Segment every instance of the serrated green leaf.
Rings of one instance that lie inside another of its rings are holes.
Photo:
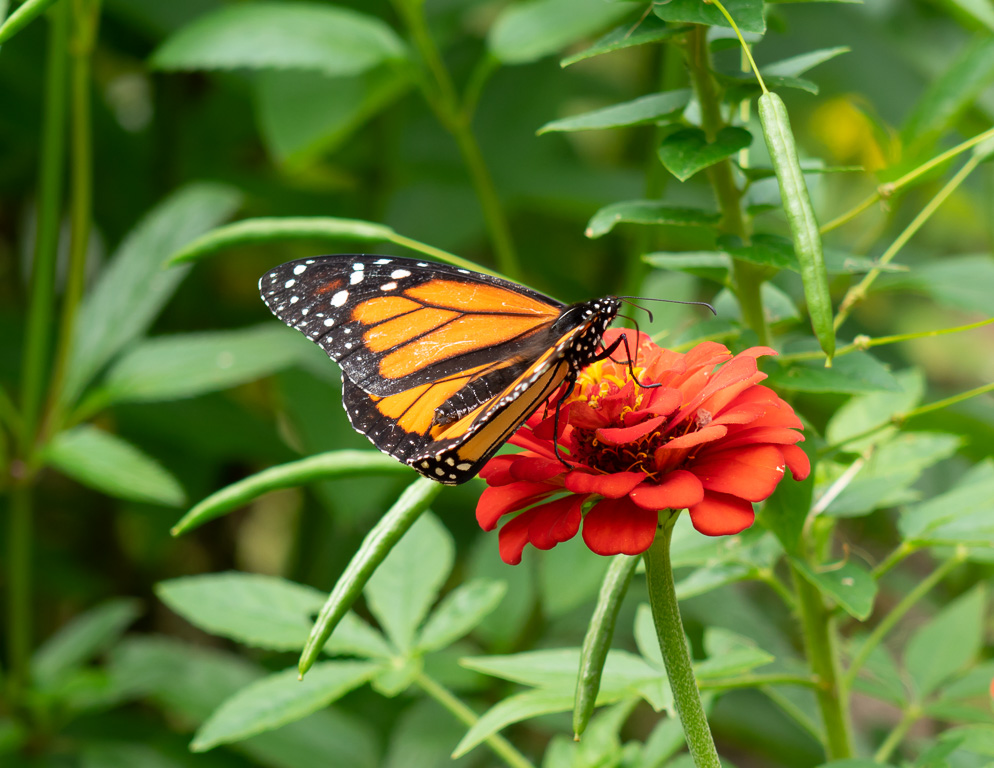
[[[853,394],[878,391],[899,392],[900,388],[893,375],[887,368],[867,352],[854,352],[834,359],[832,368],[825,368],[821,362],[792,364],[787,366],[771,367],[768,383],[777,388],[793,391],[821,393],[844,393]]]
[[[185,502],[185,493],[176,479],[152,458],[121,438],[91,426],[83,425],[56,435],[43,451],[45,461],[81,483],[111,496],[136,501],[178,506]]]
[[[743,128],[728,126],[720,131],[713,142],[708,142],[704,131],[695,128],[679,130],[666,137],[659,146],[657,154],[664,167],[680,180],[685,181],[698,172],[748,147],[752,141],[752,135]]]
[[[536,131],[538,135],[551,132],[566,132],[607,129],[655,122],[681,112],[689,102],[691,94],[690,89],[680,89],[647,95],[627,102],[546,123]]]
[[[106,602],[74,618],[43,643],[32,657],[32,676],[36,684],[42,688],[48,688],[64,683],[67,675],[112,645],[141,613],[141,603],[136,599],[118,598]]]
[[[447,595],[435,611],[428,617],[417,641],[418,649],[424,651],[436,651],[448,646],[468,633],[486,616],[496,609],[502,600],[507,590],[506,582],[484,579],[474,579],[459,586]]]
[[[421,516],[394,547],[367,583],[364,590],[369,608],[394,644],[403,651],[412,648],[417,630],[432,604],[436,601],[440,588],[448,577],[454,561],[454,543],[450,534],[436,517],[429,512]]]
[[[840,564],[831,564],[814,568],[798,558],[790,558],[795,567],[809,582],[825,595],[831,598],[849,614],[861,621],[867,619],[871,613],[877,592],[877,584],[869,572],[850,560]]]
[[[622,49],[660,41],[667,39],[678,33],[682,28],[678,26],[668,25],[654,15],[650,15],[636,25],[630,23],[619,26],[599,39],[589,47],[578,53],[562,59],[560,65],[564,68],[574,63],[600,55]]]
[[[488,49],[503,64],[519,64],[531,62],[556,52],[603,29],[633,12],[631,6],[625,3],[606,3],[601,0],[530,0],[506,6],[490,28],[487,39]]]
[[[153,68],[178,70],[246,68],[307,69],[335,76],[359,74],[386,61],[404,59],[406,55],[405,46],[393,30],[381,20],[346,8],[302,2],[248,2],[222,8],[200,17],[164,42],[151,58]]]
[[[189,185],[174,193],[148,213],[125,239],[101,274],[95,288],[84,297],[76,321],[66,380],[61,399],[64,404],[73,402],[89,382],[122,348],[145,332],[187,273],[187,268],[163,270],[163,266],[172,253],[229,217],[240,204],[240,194],[231,187],[206,183]]]
[[[325,707],[368,680],[379,669],[377,665],[361,662],[329,661],[315,664],[304,679],[300,681],[297,669],[291,668],[266,677],[243,688],[224,702],[200,728],[190,746],[192,751],[202,752],[221,744],[241,740],[282,726],[307,716]]]
[[[110,402],[150,402],[191,397],[253,381],[310,358],[315,352],[314,346],[300,335],[285,327],[268,323],[243,330],[168,335],[146,340],[121,357],[110,370],[97,397]]]
[[[986,586],[981,583],[942,609],[911,636],[905,649],[904,656],[905,665],[915,684],[920,696],[925,697],[940,685],[974,661],[982,648],[987,596]]]
[[[329,77],[319,72],[266,70],[255,82],[256,106],[259,125],[271,156],[280,163],[292,167],[302,167],[314,161],[319,155],[334,151],[371,118],[393,102],[411,86],[411,70],[390,64],[376,67],[353,77]]]
[[[597,211],[587,224],[585,235],[590,238],[600,237],[608,233],[619,223],[632,223],[645,225],[698,226],[715,226],[720,220],[719,212],[690,208],[669,206],[657,200],[632,200],[609,204]],[[651,259],[654,253],[643,257],[650,263],[654,263]]]
[[[655,15],[668,22],[685,22],[730,28],[730,24],[720,12],[712,5],[693,0],[669,0],[669,2],[652,5]],[[759,34],[764,34],[766,30],[762,0],[728,0],[722,3],[741,31]]]
[[[994,462],[988,460],[978,464],[957,480],[955,486],[946,492],[909,508],[900,517],[898,527],[903,537],[909,541],[921,543],[961,543],[987,547],[994,538],[994,517],[991,513],[991,500],[994,496]]]
[[[994,78],[994,40],[989,36],[979,36],[956,56],[946,71],[931,83],[909,116],[903,132],[905,140],[910,143],[931,141],[953,125],[958,118],[975,100],[977,96]]]

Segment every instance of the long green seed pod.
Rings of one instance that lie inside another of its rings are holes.
[[[819,229],[802,174],[788,117],[784,104],[777,94],[768,91],[758,99],[759,117],[780,190],[782,201],[800,267],[804,290],[813,329],[827,358],[826,365],[830,365],[835,349],[835,336],[833,324],[833,312]]]

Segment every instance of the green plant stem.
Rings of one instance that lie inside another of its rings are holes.
[[[7,529],[6,577],[7,585],[7,616],[6,639],[8,650],[8,698],[15,706],[19,706],[29,679],[29,670],[32,642],[31,602],[32,586],[31,559],[32,539],[32,487],[24,482],[17,482],[11,492],[9,498]]]
[[[863,643],[851,661],[842,681],[842,690],[846,694],[851,691],[857,675],[872,652],[903,616],[951,571],[966,559],[966,548],[959,547],[954,556],[945,561],[927,577],[918,583],[879,623]]]
[[[720,97],[711,70],[706,37],[706,26],[694,25],[687,35],[687,61],[691,79],[700,106],[702,127],[709,142],[713,141],[725,124],[721,111]],[[722,215],[720,228],[724,233],[736,236],[747,246],[750,241],[749,231],[742,209],[742,190],[736,185],[731,159],[725,158],[706,170]],[[732,276],[744,323],[756,333],[760,344],[767,344],[769,336],[762,304],[761,287],[765,275],[761,267],[733,258]]]
[[[984,155],[974,154],[916,216],[880,257],[879,262],[882,266],[888,264],[900,250],[942,204],[983,160]],[[874,268],[868,272],[858,284],[849,290],[840,305],[834,324],[837,330],[847,318],[853,306],[865,298],[871,285],[881,273],[882,269]]]
[[[86,260],[92,224],[92,197],[93,175],[91,108],[90,99],[91,57],[95,41],[99,15],[99,0],[73,0],[73,33],[70,42],[71,63],[70,82],[71,116],[70,121],[70,155],[71,179],[69,268],[60,321],[58,346],[55,357],[50,394],[50,431],[58,431],[60,396],[66,373],[75,330],[75,319],[85,286]]]
[[[53,312],[56,268],[62,201],[66,135],[68,42],[69,28],[69,5],[65,2],[56,4],[49,14],[49,37],[45,79],[44,103],[39,174],[38,206],[35,250],[31,270],[31,292],[25,336],[25,345],[22,363],[23,377],[21,383],[21,454],[30,462],[31,444],[35,441],[38,418],[45,391]]]
[[[521,276],[518,260],[509,225],[491,175],[472,129],[470,113],[460,105],[457,92],[423,15],[423,4],[396,0],[394,4],[397,11],[403,17],[416,47],[431,78],[421,77],[421,85],[426,98],[443,125],[454,136],[468,171],[482,210],[499,269],[513,279]]]
[[[700,681],[699,686],[700,690],[726,690],[750,688],[773,685],[793,685],[812,688],[817,688],[819,684],[818,678],[812,676],[785,674],[756,674],[754,675],[744,675],[733,678],[713,679]]]
[[[432,678],[421,672],[415,677],[415,683],[427,694],[452,714],[466,726],[471,727],[479,721],[479,716],[470,708],[447,689]],[[534,768],[533,764],[502,736],[498,735],[492,735],[487,738],[485,742],[510,768]]]
[[[681,721],[688,746],[697,768],[720,768],[720,762],[702,703],[679,610],[673,577],[670,549],[672,533],[678,514],[664,510],[651,546],[644,554],[648,592],[655,628],[678,714]]]
[[[911,727],[923,714],[917,705],[912,704],[903,713],[901,719],[882,744],[874,756],[873,761],[879,764],[887,762],[891,755],[907,734]]]
[[[900,545],[893,551],[880,563],[873,569],[872,574],[873,578],[878,581],[886,573],[909,556],[918,550],[918,547],[907,541],[902,541]]]
[[[973,137],[950,149],[943,152],[894,181],[879,185],[873,194],[869,196],[853,208],[829,222],[820,227],[820,232],[824,234],[853,219],[864,211],[882,200],[890,198],[893,194],[922,175],[932,170],[939,165],[994,136],[994,127]]]
[[[815,694],[823,722],[826,754],[829,760],[852,758],[852,740],[847,697],[843,695],[840,686],[839,654],[835,621],[831,612],[826,607],[819,591],[792,565],[791,567],[809,664],[819,683]]]

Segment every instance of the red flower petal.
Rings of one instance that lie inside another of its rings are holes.
[[[802,481],[807,478],[810,473],[810,461],[807,455],[799,446],[793,445],[780,447],[780,449],[795,481]]]
[[[542,482],[564,473],[568,470],[560,461],[540,456],[532,456],[524,454],[511,466],[509,474],[517,481]]]
[[[784,476],[785,461],[779,447],[764,445],[727,451],[718,451],[702,457],[686,468],[700,479],[705,490],[731,494],[750,501],[761,501],[770,495]]]
[[[582,506],[587,497],[580,495],[570,495],[535,507],[528,511],[530,518],[528,529],[528,539],[538,549],[547,550],[559,543],[572,539],[579,530],[582,517]]]
[[[485,530],[492,530],[501,516],[528,506],[536,500],[557,490],[555,486],[544,483],[534,483],[518,482],[505,486],[489,487],[483,491],[477,504],[476,515],[479,524]]]
[[[528,541],[528,533],[533,511],[529,510],[519,515],[504,525],[499,532],[499,551],[501,559],[507,564],[515,565],[520,563],[523,550]]]
[[[574,493],[588,494],[595,493],[608,498],[616,499],[626,496],[645,479],[645,474],[641,472],[619,472],[611,474],[596,474],[575,470],[565,476],[565,488]]]
[[[601,500],[587,514],[583,523],[583,540],[592,551],[601,555],[614,555],[619,554],[636,555],[645,551],[652,544],[658,521],[658,512],[642,510],[626,498]]]
[[[649,390],[649,396],[642,406],[643,410],[654,415],[669,415],[679,408],[682,403],[683,396],[679,389],[661,387]]]
[[[727,427],[719,425],[709,425],[698,430],[673,439],[662,446],[662,450],[667,450],[684,449],[705,443],[714,441],[724,437],[727,433]]]
[[[510,468],[513,463],[519,459],[519,455],[499,455],[490,459],[479,472],[479,476],[492,486],[498,486],[505,485],[515,480],[510,473]]]
[[[736,534],[752,525],[755,515],[751,503],[740,498],[718,493],[706,493],[703,502],[689,508],[692,523],[696,530],[703,534],[712,536]]]
[[[668,418],[663,415],[652,418],[630,427],[622,427],[604,428],[596,430],[597,437],[606,444],[615,446],[635,441],[654,431]]]
[[[699,479],[693,473],[682,470],[676,470],[666,475],[659,484],[643,483],[633,490],[629,496],[636,505],[646,510],[656,511],[664,509],[683,509],[700,503],[704,497],[704,490]]]

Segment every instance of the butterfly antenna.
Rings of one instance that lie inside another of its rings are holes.
[[[623,343],[626,351],[627,359],[623,361],[617,361],[612,358],[612,361],[618,364],[627,364],[632,380],[641,388],[647,389],[661,387],[662,383],[647,384],[643,384],[639,379],[635,371],[633,363],[637,362],[637,358],[633,359],[628,340],[627,335],[622,333],[605,353],[608,358],[618,345]],[[637,321],[635,318],[623,315],[617,315],[633,322],[637,334],[642,334]]]
[[[632,300],[647,301],[657,301],[669,303],[674,303],[686,305],[693,305],[707,307],[716,317],[717,313],[714,307],[710,303],[699,301],[686,301],[660,298],[650,297],[624,296],[618,296],[614,298],[621,300],[626,301],[634,306],[639,306],[632,303]],[[645,309],[641,307],[639,309]],[[651,322],[651,313],[650,320]]]

